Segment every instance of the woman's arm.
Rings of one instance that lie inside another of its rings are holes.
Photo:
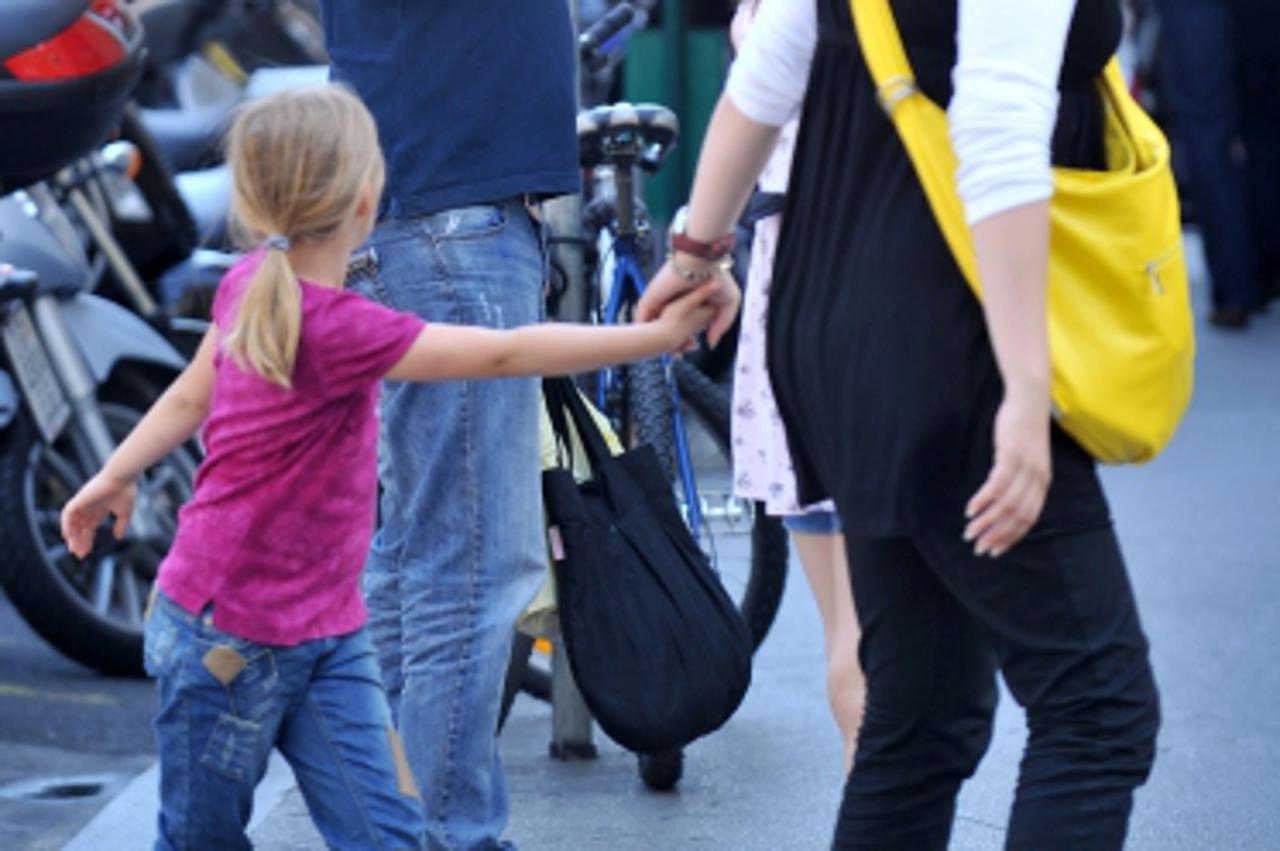
[[[711,120],[703,144],[688,207],[687,235],[707,242],[731,233],[777,141],[779,129],[798,114],[805,90],[816,37],[815,3],[784,0],[764,0],[748,35]],[[649,284],[636,312],[641,320],[656,315],[665,303],[694,285],[675,271],[670,258]],[[737,285],[726,277],[720,277],[716,297],[719,308],[707,335],[714,344],[734,320],[740,297]],[[699,270],[707,264],[698,258],[678,253],[674,260],[684,270]]]
[[[194,359],[149,410],[143,418],[113,453],[102,470],[81,488],[63,509],[61,521],[63,536],[73,554],[83,559],[89,552],[98,526],[108,514],[114,517],[113,532],[120,539],[126,532],[136,496],[136,479],[146,470],[193,436],[208,415],[214,384],[213,354],[217,343],[217,330],[215,325],[206,334]]]
[[[503,330],[433,323],[424,328],[402,359],[385,376],[396,381],[434,381],[512,376],[560,375],[581,372],[619,363],[630,362],[677,350],[689,337],[705,326],[715,310],[708,302],[712,285],[705,285],[669,304],[657,320],[627,325],[593,326],[564,323],[550,323]]]
[[[966,506],[970,521],[964,533],[978,554],[1000,555],[1020,539],[1039,518],[1052,474],[1049,449],[1050,373],[1046,310],[1046,289],[1049,249],[1050,143],[1057,112],[1057,83],[1074,0],[1046,0],[1030,5],[1018,0],[961,0],[955,90],[949,113],[951,137],[960,165],[956,180],[969,217],[983,295],[984,315],[1006,393],[995,423],[995,460],[988,479]]]
[[[1040,515],[1052,474],[1049,445],[1050,403],[1050,374],[1046,314],[1046,278],[1048,247],[1048,202],[1040,201],[990,216],[971,226],[983,292],[984,315],[1004,387],[1004,396],[994,428],[995,462],[985,483],[969,502],[966,513],[970,520],[965,532],[966,539],[974,542],[976,554],[1000,556],[1032,527]]]

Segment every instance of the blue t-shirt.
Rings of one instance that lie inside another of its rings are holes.
[[[526,194],[553,195],[576,192],[580,185],[575,124],[575,48],[567,3],[562,0],[320,0],[333,77],[352,85],[375,116],[387,164],[386,207],[390,216],[414,216]]]

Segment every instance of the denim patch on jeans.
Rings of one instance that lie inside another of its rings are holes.
[[[422,384],[388,382],[382,387],[379,474],[382,489],[381,520],[365,571],[365,593],[385,684],[426,807],[429,847],[451,851],[499,848],[507,814],[506,791],[494,735],[502,683],[509,656],[514,621],[535,594],[545,572],[536,417],[540,389],[537,379],[496,379]],[[541,321],[545,260],[542,232],[519,200],[450,210],[422,218],[388,220],[378,226],[350,284],[393,308],[417,314],[427,321],[509,328]]]
[[[841,532],[841,525],[839,515],[834,511],[817,509],[798,514],[787,515],[782,518],[783,525],[789,532],[797,534],[820,535],[834,535]]]
[[[246,835],[254,789],[264,773],[272,748],[278,748],[291,766],[316,825],[330,849],[422,848],[424,831],[421,801],[399,774],[403,764],[368,633],[362,629],[345,636],[309,641],[293,647],[263,646],[213,628],[210,617],[192,614],[160,594],[146,623],[144,649],[147,672],[158,679],[159,709],[154,724],[159,745],[161,800],[156,851],[196,849],[250,849]]]

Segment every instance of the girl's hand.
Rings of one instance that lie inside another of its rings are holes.
[[[137,494],[136,482],[132,480],[123,482],[100,473],[95,476],[64,506],[61,517],[61,528],[63,537],[70,551],[78,558],[84,559],[91,551],[96,531],[104,518],[109,514],[114,517],[113,532],[116,539],[122,539],[128,527]]]
[[[1047,393],[1033,393],[1022,395],[1006,395],[997,414],[994,427],[995,457],[993,467],[985,483],[967,504],[966,515],[970,520],[964,532],[964,540],[975,542],[975,554],[999,557],[1020,540],[1039,518],[1051,479],[1049,408]]]
[[[714,347],[732,324],[737,314],[741,298],[740,288],[730,275],[722,272],[701,285],[691,283],[676,272],[668,259],[648,284],[636,308],[635,320],[642,322],[651,320],[662,314],[665,308],[684,295],[704,289],[708,292],[708,300],[714,307],[709,320],[708,342]],[[706,321],[696,330],[700,331],[707,327]]]
[[[655,322],[661,330],[667,351],[686,351],[695,344],[694,337],[706,328],[722,307],[716,302],[722,286],[718,280],[714,279],[701,284],[666,304]]]

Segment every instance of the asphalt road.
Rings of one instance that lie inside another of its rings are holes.
[[[154,693],[149,681],[107,679],[60,656],[25,626],[8,601],[0,594],[0,848],[16,851],[61,848],[102,805],[155,758],[149,722]]]

